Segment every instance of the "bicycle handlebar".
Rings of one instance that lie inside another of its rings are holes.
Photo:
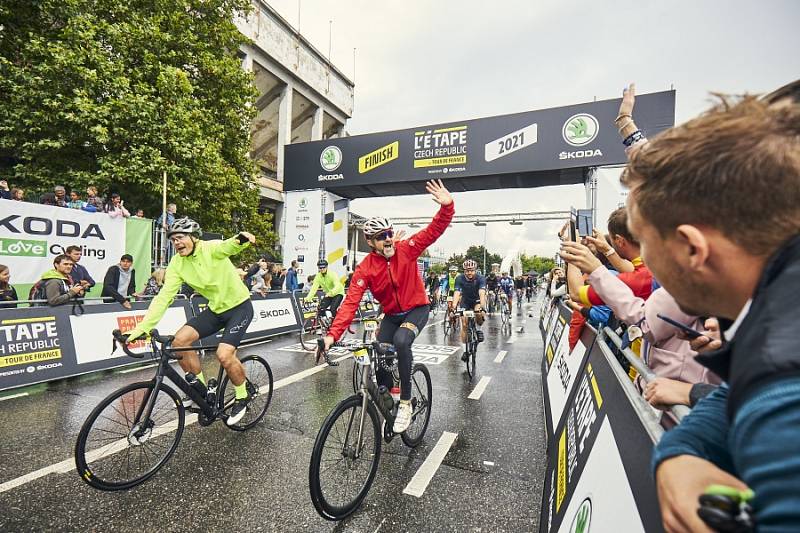
[[[112,354],[117,350],[117,343],[120,343],[125,354],[134,358],[143,358],[145,353],[138,353],[133,352],[128,348],[129,342],[129,334],[124,334],[118,329],[112,330],[113,344]],[[157,329],[153,329],[149,332],[151,338],[165,347],[173,341],[175,337],[172,335],[160,335]],[[180,357],[170,357],[174,359],[180,359]]]

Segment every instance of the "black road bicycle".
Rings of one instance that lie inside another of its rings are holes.
[[[189,410],[197,413],[200,426],[208,426],[218,419],[225,421],[235,400],[234,388],[221,365],[217,378],[210,378],[203,394],[202,384],[191,385],[170,365],[170,361],[180,359],[174,352],[187,351],[186,347],[175,348],[171,346],[175,336],[162,336],[155,329],[150,332],[153,358],[159,361],[155,376],[149,381],[133,383],[114,392],[101,401],[88,416],[79,433],[75,448],[75,459],[78,473],[85,482],[97,489],[111,491],[129,489],[144,482],[152,476],[169,460],[179,444],[184,428],[186,417],[184,404],[178,392],[164,381],[164,377],[168,378],[198,406]],[[246,386],[251,399],[244,418],[229,428],[236,431],[247,431],[262,419],[271,401],[273,390],[273,376],[269,364],[258,355],[248,355],[240,359],[246,371]],[[132,352],[128,347],[127,336],[115,329],[113,347],[115,352],[118,341],[127,355],[140,359],[145,355]],[[209,346],[202,349],[211,350],[217,346]]]
[[[508,298],[502,296],[499,298],[500,302],[499,309],[501,317],[501,331],[506,332],[506,330],[510,333],[511,330],[510,313]]]
[[[463,316],[467,318],[467,323],[466,338],[464,350],[464,354],[466,354],[466,369],[471,382],[476,372],[476,356],[478,344],[477,326],[475,316],[475,311],[471,310],[460,310],[456,312],[456,316]]]
[[[335,521],[344,519],[356,510],[368,493],[376,475],[381,452],[381,438],[388,443],[396,436],[392,430],[397,407],[388,393],[381,395],[374,377],[377,366],[390,370],[397,364],[393,345],[376,342],[347,346],[364,370],[359,391],[338,404],[325,419],[315,441],[309,468],[309,485],[311,498],[317,512],[325,519]],[[429,370],[422,364],[414,364],[412,368],[412,421],[407,430],[400,435],[406,445],[413,448],[420,444],[428,427],[432,397],[432,388]],[[381,431],[381,416],[386,423]],[[320,343],[319,350],[324,350],[324,344]]]

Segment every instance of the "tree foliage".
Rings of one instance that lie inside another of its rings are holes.
[[[268,219],[257,212],[259,197],[253,165],[248,154],[256,93],[251,74],[243,71],[236,52],[246,40],[232,21],[251,7],[247,0],[8,0],[0,3],[0,137],[0,178],[25,189],[44,191],[59,183],[83,192],[88,185],[96,185],[100,191],[120,192],[128,207],[141,207],[153,218],[161,211],[162,172],[168,172],[168,200],[177,204],[179,214],[196,218],[204,229],[228,235],[245,228],[271,247],[276,239]]]
[[[551,258],[547,258],[534,255],[529,256],[523,253],[521,256],[521,260],[523,272],[527,272],[534,271],[540,274],[550,271],[551,269],[555,267],[555,261]]]
[[[472,245],[462,254],[453,254],[447,261],[448,265],[456,265],[461,271],[464,260],[471,259],[476,261],[480,270],[483,270],[484,254],[484,245]],[[487,273],[491,268],[491,263],[499,263],[502,261],[502,257],[498,254],[493,253],[487,250],[486,253],[486,267]]]

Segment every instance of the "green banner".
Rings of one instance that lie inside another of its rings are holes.
[[[127,253],[133,256],[134,260],[133,267],[136,271],[136,291],[139,292],[143,289],[151,273],[152,228],[154,223],[149,219],[142,219],[128,218],[126,221],[126,236],[125,249]]]

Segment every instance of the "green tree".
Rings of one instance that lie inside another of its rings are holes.
[[[482,270],[483,268],[484,254],[484,245],[472,245],[462,254],[453,254],[448,261],[448,266],[454,264],[461,270],[463,263],[466,259],[474,259],[478,264],[478,268]],[[492,263],[502,263],[502,257],[498,254],[493,253],[487,250],[486,257],[486,271],[490,270]]]
[[[534,255],[530,256],[524,253],[521,256],[521,260],[523,272],[535,271],[540,274],[547,272],[556,266],[553,258],[547,258]]]
[[[276,237],[266,216],[258,214],[259,197],[254,168],[248,153],[256,93],[251,74],[242,69],[236,52],[246,40],[232,22],[250,9],[250,0],[7,0],[0,4],[0,135],[0,176],[12,185],[42,192],[59,183],[83,192],[90,183],[102,191],[120,192],[128,207],[141,207],[153,218],[161,211],[162,172],[168,172],[168,200],[177,204],[179,214],[192,216],[207,230],[228,235],[245,228],[257,235],[262,246],[272,247]]]

